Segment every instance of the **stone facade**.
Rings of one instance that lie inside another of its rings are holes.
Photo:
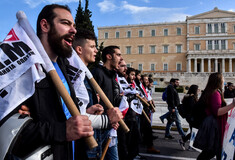
[[[233,73],[235,70],[235,12],[225,11],[214,8],[213,10],[186,18],[185,22],[160,23],[133,25],[102,27],[98,27],[98,37],[99,43],[104,42],[104,46],[113,45],[119,46],[125,60],[129,66],[143,71],[143,73],[152,74],[155,81],[157,81],[160,86],[165,86],[171,77],[179,77],[182,85],[198,84],[202,89],[206,84],[208,76],[211,72],[221,72],[224,74],[225,80],[235,82]]]

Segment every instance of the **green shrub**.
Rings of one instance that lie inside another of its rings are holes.
[[[176,89],[178,93],[183,93],[184,90],[183,87],[179,86],[181,87],[179,87]],[[155,92],[164,92],[165,90],[165,88],[155,88]]]

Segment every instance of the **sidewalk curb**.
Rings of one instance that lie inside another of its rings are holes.
[[[166,128],[166,126],[162,126],[158,125],[160,126],[152,126],[152,129],[163,130],[167,129]],[[173,131],[177,131],[177,127],[175,126],[174,126],[170,129]],[[186,133],[188,129],[188,128],[182,127],[182,128]]]

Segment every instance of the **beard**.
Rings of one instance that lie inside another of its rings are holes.
[[[64,41],[62,40],[71,36],[71,34],[67,34],[60,36],[54,27],[52,27],[50,31],[48,33],[48,42],[53,52],[58,56],[63,58],[67,58],[71,57],[72,53],[72,47],[62,43]]]
[[[114,70],[118,70],[118,67],[116,58],[112,55],[112,57],[111,64],[110,64],[112,69]]]

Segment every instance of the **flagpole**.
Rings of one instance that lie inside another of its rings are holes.
[[[80,58],[77,54],[75,50],[73,50],[73,57],[74,55],[76,59],[77,58],[78,61],[75,63],[79,63],[81,65],[85,72],[85,74],[89,80],[92,85],[94,89],[99,95],[102,100],[105,104],[108,109],[110,109],[114,108],[114,107],[105,94],[98,84],[93,77],[93,76],[90,71]],[[124,131],[125,133],[129,132],[129,129],[123,120],[121,119],[119,122],[120,126]]]
[[[135,96],[139,99],[141,99],[139,100],[145,104],[145,105],[149,107],[150,105],[142,98],[138,95]]]
[[[107,107],[107,108],[112,109],[110,108],[115,108],[113,106],[107,97],[104,93],[103,91],[92,76],[92,79],[87,72],[86,70],[86,76],[87,74],[89,75],[88,76],[87,76],[91,83],[93,87],[97,92]],[[120,125],[124,131],[126,133],[130,131],[129,129],[123,120],[121,119],[119,122]]]
[[[76,116],[81,114],[80,113],[77,107],[70,96],[68,92],[63,84],[54,67],[52,63],[42,45],[39,39],[36,35],[33,29],[29,23],[25,14],[23,11],[18,11],[16,15],[16,16],[21,27],[22,27],[33,42],[34,44],[37,48],[40,54],[45,62],[45,65],[43,65],[44,68],[48,73],[51,77],[54,84],[57,90],[64,101],[66,105],[72,116]],[[98,145],[93,136],[89,136],[84,138],[87,145],[90,149],[92,149],[98,146]]]
[[[149,107],[150,105],[142,98],[138,95],[136,95],[138,99],[139,97],[140,101]],[[144,110],[143,108],[142,112],[144,116],[149,123],[151,123],[151,121]]]
[[[101,156],[100,160],[104,160],[104,158],[108,149],[110,143],[112,139],[113,138],[109,137],[104,148],[102,152],[102,156]]]
[[[139,98],[141,102],[142,102],[149,107],[151,107],[153,112],[155,112],[155,109],[152,103],[150,101],[150,105],[147,101],[146,103],[146,100],[145,100],[138,95],[137,94],[137,98]]]
[[[148,116],[144,110],[143,108],[142,112],[148,122],[151,124],[151,121]]]

